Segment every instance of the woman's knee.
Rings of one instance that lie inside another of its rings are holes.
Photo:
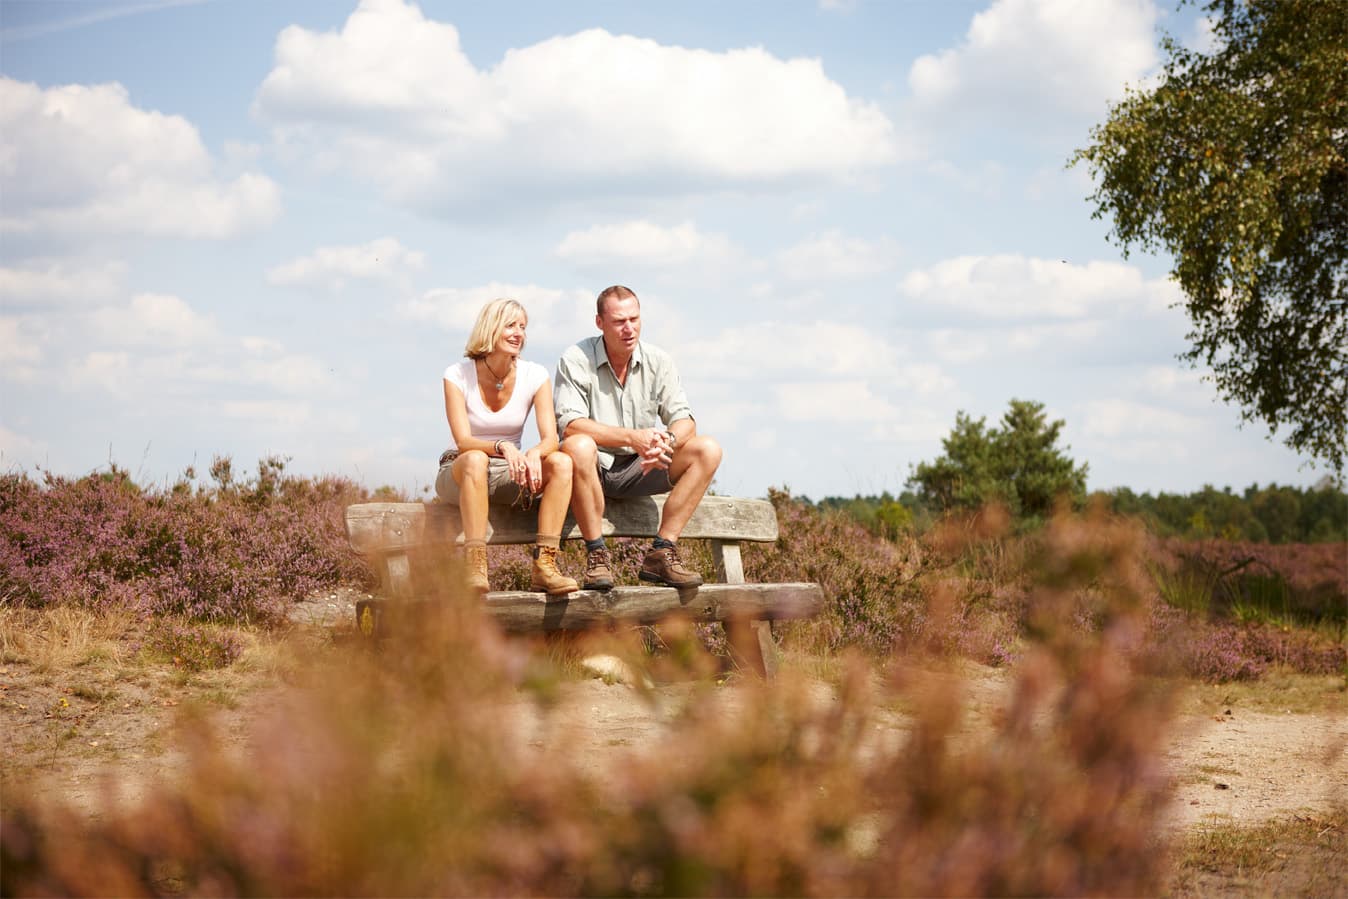
[[[485,481],[489,465],[489,457],[483,452],[479,450],[469,450],[460,455],[455,464],[464,480]]]

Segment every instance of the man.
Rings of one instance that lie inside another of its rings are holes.
[[[671,356],[641,339],[640,301],[632,290],[616,284],[599,293],[596,306],[599,336],[584,339],[564,352],[557,366],[554,394],[562,448],[574,461],[572,511],[588,550],[583,589],[608,590],[614,585],[609,556],[601,531],[605,497],[641,496],[668,493],[658,532],[638,574],[641,580],[681,588],[700,586],[702,577],[684,566],[677,553],[677,540],[714,477],[723,454],[715,439],[699,434]]]

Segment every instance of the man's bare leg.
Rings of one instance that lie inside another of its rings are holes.
[[[714,477],[722,458],[722,449],[714,438],[703,435],[695,435],[677,449],[669,471],[673,486],[664,505],[658,536],[673,543],[677,541]]]
[[[604,497],[597,466],[597,447],[593,439],[584,435],[572,435],[564,440],[561,448],[573,461],[571,509],[582,536],[587,541],[602,537],[602,519],[604,508]]]

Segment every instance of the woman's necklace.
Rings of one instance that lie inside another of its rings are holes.
[[[485,356],[481,358],[484,365],[495,380],[494,386],[498,391],[503,389],[505,378],[496,374],[487,361]],[[507,375],[508,376],[509,370],[508,368]]]

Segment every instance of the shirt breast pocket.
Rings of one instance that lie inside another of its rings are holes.
[[[658,403],[650,399],[643,399],[636,404],[636,427],[661,427],[662,423],[659,413]]]

